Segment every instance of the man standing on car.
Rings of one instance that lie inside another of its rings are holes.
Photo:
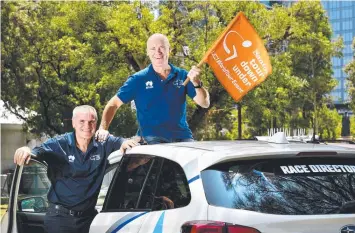
[[[118,149],[123,150],[136,146],[138,143],[132,140],[125,140],[120,137],[109,136],[105,142],[98,142],[94,138],[97,122],[97,113],[95,109],[88,105],[77,106],[73,111],[72,123],[74,132],[64,134],[50,139],[45,142],[31,151],[29,147],[23,147],[16,150],[14,157],[14,162],[19,165],[30,162],[31,153],[48,163],[48,169],[56,168],[62,174],[55,179],[51,179],[52,185],[48,194],[49,207],[46,215],[44,224],[48,233],[88,233],[92,221],[97,213],[95,207],[104,175],[105,169],[108,164],[107,158],[110,153]]]
[[[99,130],[96,134],[97,140],[105,140],[108,134],[108,128],[117,110],[123,103],[127,103],[134,100],[137,111],[137,117],[139,128],[138,136],[143,136],[144,140],[149,144],[154,144],[164,142],[170,142],[193,141],[193,137],[186,120],[186,94],[199,105],[204,108],[208,108],[210,103],[209,99],[209,95],[199,79],[200,69],[194,66],[189,72],[185,70],[174,66],[168,62],[170,47],[168,39],[165,35],[159,34],[154,34],[147,40],[147,55],[149,56],[151,63],[148,67],[132,75],[118,91],[116,95],[111,98],[105,107]],[[188,75],[190,81],[185,87],[183,84]]]

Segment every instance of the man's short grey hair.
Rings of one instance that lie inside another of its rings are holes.
[[[156,33],[152,35],[148,38],[147,43],[147,48],[148,50],[148,45],[149,41],[153,39],[154,38],[158,38],[156,37],[163,39],[164,43],[168,45],[169,49],[170,48],[170,44],[168,39],[167,36],[163,35],[165,34],[158,33]]]
[[[75,118],[77,113],[92,113],[94,116],[96,120],[98,120],[97,113],[95,108],[89,105],[82,105],[75,107],[73,111],[73,115],[72,118]]]

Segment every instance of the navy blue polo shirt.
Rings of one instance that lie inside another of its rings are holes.
[[[54,152],[60,156],[65,163],[62,169],[63,176],[60,177],[51,187],[48,194],[48,198],[49,202],[62,205],[68,208],[79,211],[84,211],[89,209],[95,207],[100,189],[108,162],[107,158],[110,153],[119,149],[124,140],[123,138],[110,136],[108,138],[105,142],[99,142],[93,139],[89,145],[86,154],[76,147],[75,133],[72,132],[49,139],[40,146],[33,149],[32,152],[45,161],[51,159],[40,155],[45,151]]]
[[[117,92],[117,95],[123,103],[128,103],[134,99],[137,111],[137,117],[142,136],[157,136],[169,139],[182,139],[193,138],[186,119],[186,95],[193,99],[196,95],[196,91],[191,82],[190,82],[184,87],[183,84],[187,77],[187,71],[169,64],[171,67],[171,71],[167,79],[162,80],[154,70],[152,65],[132,75]]]

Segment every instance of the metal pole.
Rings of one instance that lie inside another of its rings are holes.
[[[238,109],[238,138],[239,140],[242,139],[242,108],[241,110],[242,106],[240,103],[237,103]]]

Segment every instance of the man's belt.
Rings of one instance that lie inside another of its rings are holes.
[[[74,217],[78,217],[92,215],[95,213],[95,209],[91,209],[84,211],[79,211],[73,210],[66,208],[65,207],[61,205],[49,203],[49,208],[59,211],[61,213],[63,213]]]

